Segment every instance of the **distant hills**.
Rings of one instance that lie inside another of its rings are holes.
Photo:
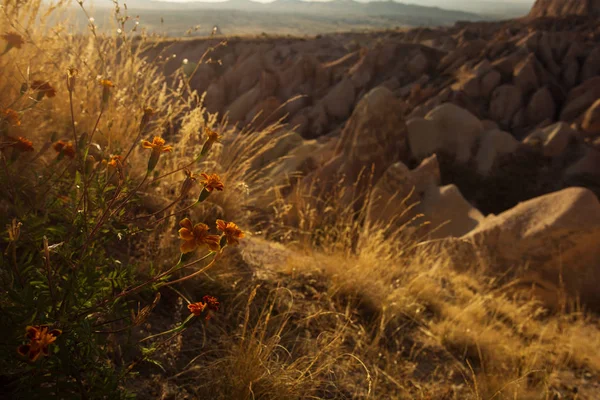
[[[173,2],[149,0],[131,0],[126,2],[129,8],[153,10],[228,10],[255,12],[309,14],[324,15],[322,14],[380,16],[411,16],[419,18],[430,18],[438,22],[448,23],[460,20],[479,20],[484,17],[475,13],[451,10],[434,7],[403,3],[392,1],[373,1],[368,3],[349,0],[315,1],[289,0],[279,0],[269,3],[262,3],[249,0],[229,0],[221,2]]]
[[[249,0],[231,0],[220,2],[173,2],[149,0],[130,0],[126,2],[129,15],[140,16],[140,28],[171,36],[208,36],[216,24],[225,35],[262,34],[277,34],[310,35],[346,31],[361,31],[373,29],[393,29],[406,27],[451,25],[458,21],[475,21],[492,19],[475,13],[392,1],[380,1],[362,2],[351,0],[316,1],[288,0],[277,0],[271,3],[261,3]],[[96,4],[95,19],[101,29],[111,29],[111,2],[105,0]],[[79,28],[85,28],[86,20],[81,14],[76,22]]]

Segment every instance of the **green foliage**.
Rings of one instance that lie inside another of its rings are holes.
[[[153,234],[162,234],[172,228],[164,223],[185,217],[186,211],[208,198],[212,191],[225,188],[217,174],[206,175],[206,180],[187,170],[199,167],[199,160],[219,137],[204,120],[199,122],[207,136],[184,157],[185,167],[169,167],[176,163],[167,161],[173,149],[162,137],[165,127],[199,104],[199,96],[188,87],[194,71],[180,72],[173,83],[175,90],[142,57],[145,39],[134,31],[117,37],[99,35],[91,18],[89,38],[67,38],[66,42],[35,31],[37,19],[63,4],[59,2],[44,11],[36,1],[7,6],[0,22],[6,47],[0,58],[0,75],[19,78],[0,81],[3,97],[0,103],[0,306],[0,324],[4,327],[0,347],[0,380],[13,398],[104,399],[131,398],[122,387],[137,365],[146,362],[162,368],[152,355],[188,327],[188,323],[219,309],[215,298],[206,296],[177,328],[154,334],[141,341],[135,334],[159,301],[161,291],[200,274],[214,265],[223,247],[244,235],[235,224],[222,222],[220,235],[208,235],[209,226],[189,222],[190,229],[180,235],[186,246],[178,260],[153,260],[143,255]],[[185,170],[184,191],[159,211],[148,214],[142,205],[140,194],[159,189],[158,181]],[[132,21],[116,6],[114,18],[123,33]],[[185,207],[188,192],[199,183],[202,187],[200,199]],[[45,58],[49,67],[35,63],[23,73],[21,66],[34,55]],[[122,83],[119,88],[107,77],[109,72]],[[195,265],[201,266],[198,271],[184,270]],[[29,20],[29,31],[20,24]],[[207,250],[196,256],[198,249]],[[73,57],[63,55],[72,51]]]

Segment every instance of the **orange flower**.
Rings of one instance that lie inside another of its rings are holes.
[[[7,42],[7,46],[5,52],[11,49],[11,48],[15,48],[20,49],[25,42],[22,36],[19,34],[15,32],[9,32],[2,34],[2,38]]]
[[[204,173],[201,173],[202,177],[204,178],[202,182],[200,182],[204,185],[205,189],[209,192],[212,192],[213,190],[222,191],[224,190],[224,185],[217,174],[213,174],[209,175]]]
[[[15,111],[9,108],[10,109],[3,109],[0,113],[0,117],[1,119],[6,121],[12,125],[15,126],[20,126],[21,124],[20,117],[19,119],[19,114]]]
[[[205,310],[207,313],[205,319],[208,320],[211,318],[211,314],[208,311],[212,311],[217,312],[219,309],[220,304],[216,298],[212,296],[207,295],[203,297],[202,302],[193,303],[188,305],[188,308],[194,316],[200,316]]]
[[[36,80],[31,83],[31,89],[38,92],[37,99],[39,102],[45,95],[48,99],[56,96],[56,90],[47,82]]]
[[[187,217],[180,222],[181,229],[179,229],[179,237],[184,241],[181,245],[180,249],[181,253],[189,253],[204,245],[208,246],[210,250],[215,251],[219,250],[219,236],[209,234],[209,227],[203,223],[193,224]]]
[[[161,153],[166,152],[171,152],[174,148],[170,145],[166,145],[165,147],[165,140],[158,136],[155,136],[152,142],[145,140],[141,143],[143,148],[152,149],[153,152]]]
[[[20,355],[25,356],[31,361],[36,361],[41,355],[45,356],[49,356],[49,345],[55,342],[57,337],[61,335],[63,331],[56,329],[50,331],[47,325],[41,325],[37,326],[26,326],[26,337],[29,341],[29,344],[19,346],[17,350]]]
[[[111,155],[110,159],[107,163],[107,165],[108,165],[115,168],[119,166],[124,166],[123,161],[123,157],[119,155]]]
[[[173,147],[169,145],[165,145],[165,140],[158,136],[155,136],[152,142],[145,140],[142,143],[142,147],[152,149],[151,157],[150,157],[147,168],[149,172],[154,170],[158,162],[161,153],[170,152],[173,150]]]
[[[34,151],[33,144],[31,141],[22,137],[18,137],[15,141],[11,146],[13,147],[17,150],[21,152],[29,152]]]
[[[68,157],[72,159],[75,157],[75,149],[72,142],[71,141],[67,142],[66,142],[62,140],[57,141],[59,142],[54,143],[53,147],[56,152],[65,154]]]
[[[203,297],[203,301],[210,310],[217,311],[219,310],[220,303],[218,302],[216,297],[206,295]]]
[[[107,79],[103,79],[99,81],[100,85],[103,87],[102,94],[102,106],[106,105],[109,99],[110,93],[110,88],[114,87],[114,86],[113,82]]]
[[[67,70],[67,86],[69,91],[73,91],[75,86],[76,80],[79,73],[78,69],[74,67],[69,67]]]
[[[198,303],[192,303],[188,305],[188,308],[193,315],[194,313],[194,316],[200,316],[205,309],[207,305],[205,303],[201,302],[196,302]]]
[[[232,222],[228,222],[218,219],[216,222],[218,231],[221,231],[226,239],[227,244],[232,245],[239,244],[239,240],[245,237],[244,233],[236,224]]]
[[[204,155],[209,152],[212,146],[215,142],[219,142],[220,144],[221,135],[220,135],[215,131],[209,128],[210,127],[204,127],[204,132],[207,137],[207,139],[203,146],[201,151],[201,155]]]

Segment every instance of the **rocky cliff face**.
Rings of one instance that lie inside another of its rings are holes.
[[[585,16],[589,15],[600,16],[600,0],[537,0],[534,5],[529,15],[531,17],[554,17],[572,15],[576,15]]]

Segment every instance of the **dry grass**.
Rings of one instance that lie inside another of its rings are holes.
[[[197,298],[206,293],[217,293],[225,306],[209,324],[187,330],[179,341],[157,357],[164,370],[145,362],[126,386],[138,392],[142,398],[284,399],[552,399],[559,392],[563,398],[591,399],[600,396],[600,333],[596,317],[585,312],[550,313],[534,301],[509,296],[511,284],[488,274],[487,260],[475,252],[458,256],[439,243],[421,243],[402,231],[390,234],[389,227],[364,227],[364,207],[351,202],[347,207],[338,207],[342,200],[352,196],[355,187],[333,186],[327,198],[311,193],[283,197],[263,210],[261,223],[273,237],[289,239],[281,246],[250,237],[240,250],[229,250],[217,268],[175,291],[167,291],[147,330],[167,329],[180,320],[183,298]],[[6,98],[20,98],[26,104],[29,95],[19,96],[20,83],[40,79],[50,82],[60,94],[66,93],[66,70],[73,65],[80,69],[74,101],[78,133],[91,132],[99,119],[94,140],[103,156],[125,152],[140,139],[136,134],[144,107],[151,106],[158,114],[142,136],[146,139],[157,133],[179,146],[173,157],[164,159],[164,171],[190,164],[201,145],[197,136],[206,125],[223,133],[223,146],[216,146],[210,158],[193,167],[221,174],[229,191],[210,197],[210,205],[194,214],[197,220],[219,217],[245,222],[250,232],[255,218],[247,209],[268,185],[268,172],[274,165],[263,160],[274,145],[271,139],[287,129],[278,122],[268,127],[239,129],[228,125],[225,118],[207,113],[202,106],[202,96],[188,87],[189,78],[180,70],[168,78],[160,72],[165,59],[145,60],[144,51],[157,42],[136,34],[129,36],[72,35],[60,26],[47,33],[31,17],[39,12],[41,2],[32,2],[18,11],[19,18],[2,18],[1,29],[21,31],[30,41],[16,58],[0,58],[0,89]],[[36,104],[17,132],[37,143],[46,143],[50,137],[69,140],[71,119],[68,95]],[[139,261],[158,263],[177,252],[173,231],[175,218],[151,236],[133,241]],[[161,197],[174,198],[184,177],[176,172],[152,186]],[[111,78],[117,85],[109,102],[103,107],[96,77]],[[145,161],[134,149],[131,161],[133,174],[140,173]]]

